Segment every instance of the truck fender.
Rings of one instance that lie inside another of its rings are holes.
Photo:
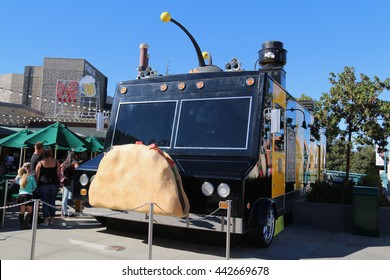
[[[266,223],[266,217],[267,211],[271,205],[274,211],[275,217],[277,217],[277,213],[275,205],[273,199],[265,198],[261,198],[257,200],[256,200],[252,208],[249,218],[249,223],[252,227],[253,226]]]

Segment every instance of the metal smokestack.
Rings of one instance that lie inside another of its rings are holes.
[[[286,73],[283,67],[286,63],[287,59],[287,51],[283,47],[283,43],[279,41],[267,41],[262,44],[262,49],[258,51],[259,57],[259,64],[262,68],[260,70],[261,72],[265,72],[277,81],[281,85],[286,89]]]
[[[139,45],[140,50],[139,65],[137,69],[138,71],[139,76],[141,72],[146,70],[146,69],[148,66],[149,57],[148,56],[148,50],[149,46],[147,44],[143,43]]]

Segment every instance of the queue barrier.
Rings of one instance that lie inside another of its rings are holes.
[[[31,245],[30,260],[33,260],[35,255],[35,250],[39,208],[39,204],[42,203],[59,211],[62,210],[54,206],[49,204],[39,199],[30,199],[32,200],[22,203],[9,205],[0,207],[0,210],[4,210],[4,214],[6,209],[15,207],[19,207],[24,204],[27,204],[34,201],[33,213],[32,229],[32,240]],[[190,220],[198,221],[205,220],[214,214],[218,211],[222,209],[227,209],[227,225],[228,223],[226,234],[226,259],[230,259],[230,229],[232,225],[231,220],[231,200],[226,200],[228,201],[220,203],[220,207],[211,213],[206,216],[199,219],[192,219]],[[148,234],[148,259],[152,260],[153,233],[153,225],[154,207],[157,207],[164,212],[166,212],[157,204],[152,202],[148,202],[133,209],[126,211],[134,211],[145,206],[149,205],[149,213],[148,217],[149,221]],[[119,212],[111,214],[89,214],[84,212],[84,215],[96,216],[111,216],[124,213],[123,212]],[[187,220],[189,219],[187,216]]]
[[[62,193],[60,192],[59,191],[56,197],[56,200],[62,200]],[[13,193],[12,198],[17,199],[18,195],[19,194],[14,194]]]

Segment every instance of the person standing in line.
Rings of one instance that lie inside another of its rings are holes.
[[[18,194],[19,193],[20,185],[20,180],[23,175],[24,174],[25,174],[27,169],[24,168],[27,163],[26,162],[23,166],[23,168],[19,168],[17,172],[17,176],[15,177],[14,181],[7,191],[7,201],[11,201],[13,197],[14,194]]]
[[[18,187],[18,189],[17,193],[19,194],[21,188],[20,187],[20,181],[23,176],[23,175],[27,174],[27,169],[22,167],[23,168],[19,168],[17,172],[17,176],[15,178],[15,182],[13,188]],[[21,209],[19,215],[20,228],[23,229],[24,217],[24,211],[25,205],[21,205]],[[19,201],[20,197],[18,194],[17,201]],[[23,215],[22,213],[23,211]]]
[[[46,148],[43,154],[43,159],[39,161],[36,167],[35,177],[41,194],[41,199],[44,203],[43,204],[43,216],[44,220],[41,226],[48,226],[53,224],[54,219],[56,210],[55,207],[55,202],[59,189],[60,180],[61,176],[60,164],[58,160],[53,158],[52,149],[50,148]]]
[[[12,172],[13,162],[14,164],[14,159],[9,153],[6,157],[5,161],[5,165],[6,169],[5,172],[6,174]]]
[[[60,184],[62,188],[62,209],[61,216],[63,217],[67,217],[71,216],[68,211],[68,199],[72,199],[73,185],[73,166],[71,163],[72,156],[73,152],[70,152],[67,157],[65,161],[61,164],[61,177]]]
[[[42,154],[44,150],[42,142],[36,142],[34,145],[34,153],[31,157],[30,161],[31,167],[31,171],[32,175],[35,175],[36,166],[38,162],[42,159]]]
[[[27,203],[20,206],[20,212],[19,217],[21,229],[25,229],[28,228],[28,224],[32,215],[33,203],[34,202],[30,201],[33,197],[33,192],[37,185],[34,177],[31,173],[30,163],[26,162],[19,170],[23,169],[25,173],[22,176],[19,183],[20,187],[17,202],[20,203],[25,203],[29,201],[31,202]]]
[[[74,201],[73,199],[75,212],[74,214],[77,215],[75,214],[79,215],[82,214],[82,211],[84,207],[83,205],[83,201],[78,199],[75,199]],[[71,165],[72,165],[72,168],[73,172],[71,181],[72,187],[73,189],[74,183],[74,172],[79,166],[80,165],[78,161],[76,160],[74,160]]]
[[[37,163],[42,159],[42,155],[44,150],[43,143],[41,142],[36,142],[34,145],[34,152],[30,160],[31,174],[35,176],[36,168]],[[41,223],[42,221],[42,217],[38,217],[38,223]],[[36,199],[40,199],[40,197],[35,197]],[[33,210],[34,212],[34,209]]]

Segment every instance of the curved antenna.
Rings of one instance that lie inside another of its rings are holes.
[[[161,21],[166,22],[167,22],[171,21],[184,31],[190,39],[194,46],[197,54],[199,65],[199,67],[203,67],[206,66],[205,62],[203,58],[202,53],[199,46],[192,35],[190,33],[187,29],[178,22],[172,18],[170,14],[167,12],[163,12],[160,16]]]

